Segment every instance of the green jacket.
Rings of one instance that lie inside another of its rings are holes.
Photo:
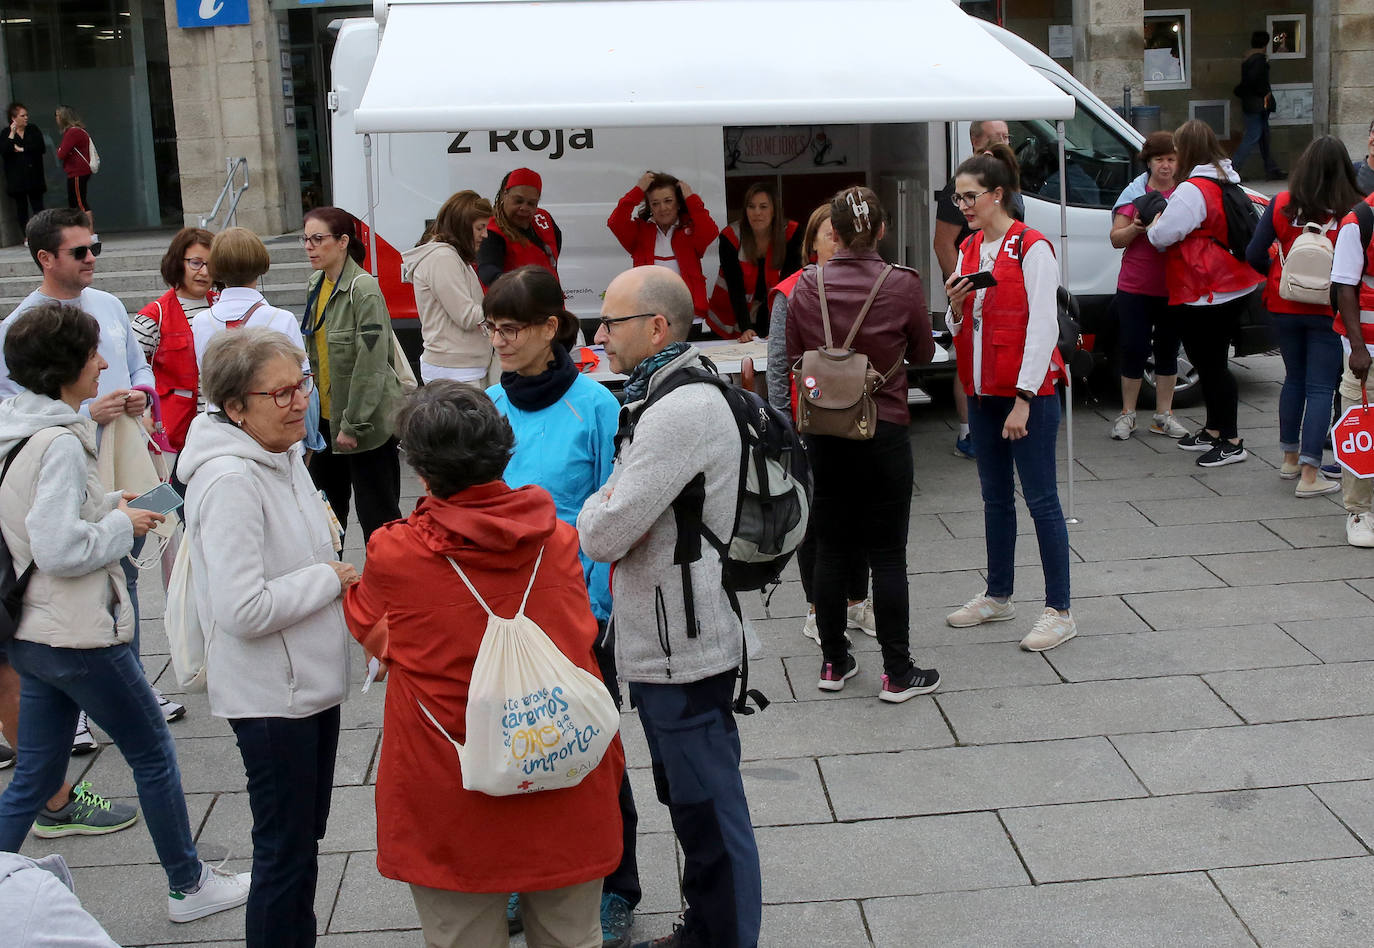
[[[321,270],[311,276],[302,327],[313,373],[319,374],[318,357],[319,332],[323,330],[328,354],[330,394],[330,448],[340,454],[368,451],[383,445],[393,434],[393,417],[402,396],[400,381],[393,364],[394,348],[390,317],[377,280],[351,259],[347,260],[325,308],[323,326],[316,320],[315,311],[324,274]],[[357,439],[357,448],[344,452],[332,441],[340,432]]]

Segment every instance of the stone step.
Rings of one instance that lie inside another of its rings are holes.
[[[116,295],[135,292],[159,295],[167,289],[157,269],[139,269],[117,270],[98,267],[93,286]],[[304,289],[313,271],[307,262],[274,264],[262,280],[265,285],[287,286],[297,282]],[[38,284],[37,273],[14,276],[0,276],[0,296],[10,296],[30,291]]]
[[[97,262],[97,286],[103,273],[146,271],[152,274],[158,285],[162,285],[158,270],[167,244],[149,246],[146,240],[134,242],[117,238],[102,242],[102,253]],[[273,268],[296,264],[308,267],[304,251],[296,234],[264,240]],[[34,278],[38,273],[37,267],[26,248],[19,246],[0,249],[0,279],[15,277]]]
[[[269,282],[259,288],[272,305],[297,313],[303,312],[306,298],[306,290],[304,282],[275,284]],[[94,287],[113,293],[123,304],[128,312],[135,313],[164,292],[166,288],[160,284],[154,288],[144,291],[136,288],[122,291],[112,291],[106,288],[98,276]],[[27,296],[29,292],[13,292],[7,289],[0,297],[0,318],[9,313]],[[36,280],[27,288],[30,292],[37,284]]]

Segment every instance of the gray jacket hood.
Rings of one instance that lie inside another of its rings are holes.
[[[457,250],[448,243],[437,240],[432,240],[401,252],[401,274],[402,282],[413,283],[413,277],[418,267],[428,258],[435,254],[448,255],[459,258]]]
[[[280,453],[270,452],[252,437],[220,413],[197,415],[189,428],[184,449],[177,459],[177,477],[188,484],[198,469],[215,458],[228,457],[260,465],[283,477],[289,477],[291,451]]]
[[[88,417],[80,414],[63,401],[24,390],[18,394],[0,403],[0,459],[20,441],[46,428],[59,426],[68,428],[80,439],[84,447],[93,455],[96,449],[96,424]]]

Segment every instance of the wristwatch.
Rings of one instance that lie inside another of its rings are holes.
[[[1030,405],[1034,397],[1034,394],[1028,391],[1020,389],[1016,389],[1016,397]]]

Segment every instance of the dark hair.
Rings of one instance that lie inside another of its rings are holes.
[[[510,424],[484,393],[464,383],[446,379],[437,379],[410,393],[397,414],[395,429],[410,467],[425,480],[432,496],[447,498],[467,488],[500,479],[513,452],[514,436]]]
[[[786,251],[786,219],[779,194],[772,181],[757,181],[749,186],[744,195],[742,203],[739,230],[741,249],[746,259],[755,261],[761,254],[756,246],[752,228],[748,225],[747,210],[750,200],[758,194],[765,194],[772,204],[773,214],[770,237],[769,250],[772,267],[780,269],[785,261]]]
[[[182,286],[185,276],[184,256],[194,245],[204,245],[208,250],[214,239],[214,235],[206,229],[186,227],[175,234],[162,259],[160,266],[160,272],[164,281],[169,287],[178,288]]]
[[[41,211],[31,217],[26,225],[25,236],[31,256],[41,273],[43,268],[38,258],[39,251],[45,251],[55,254],[62,244],[64,229],[75,227],[90,229],[91,225],[89,217],[81,210],[70,208],[53,208]]]
[[[834,195],[829,203],[831,223],[837,237],[847,249],[854,251],[865,251],[875,249],[879,229],[885,221],[884,211],[875,193],[867,187],[856,186],[840,190]]]
[[[550,271],[539,265],[526,265],[501,275],[488,290],[483,300],[483,315],[490,321],[498,317],[529,325],[541,324],[551,317],[558,317],[559,323],[554,342],[569,350],[575,345],[579,326],[577,318],[567,310],[563,293],[557,279]]]
[[[682,192],[679,180],[674,176],[665,172],[655,172],[652,180],[645,190],[645,203],[638,216],[640,220],[647,221],[652,217],[649,205],[649,198],[653,191],[671,187],[677,203],[680,220],[688,217],[685,198]]]
[[[1182,177],[1176,176],[1176,180],[1185,180],[1199,164],[1210,163],[1214,166],[1219,180],[1225,181],[1227,177],[1219,162],[1227,158],[1212,127],[1200,119],[1192,119],[1180,126],[1174,133],[1175,144],[1179,162],[1179,170]]]
[[[341,208],[333,206],[324,206],[311,209],[305,213],[303,221],[318,220],[324,224],[335,237],[349,237],[347,248],[348,255],[361,266],[366,256],[366,248],[360,238],[360,223],[356,217]]]
[[[13,122],[17,111],[21,109],[27,110],[27,106],[17,100],[9,104],[7,108],[7,117],[8,121]]]
[[[1152,158],[1176,153],[1172,131],[1155,131],[1148,135],[1137,157],[1139,161],[1145,164],[1148,173],[1148,163]]]
[[[1326,135],[1314,139],[1304,150],[1294,165],[1289,178],[1289,199],[1286,209],[1287,216],[1294,222],[1320,222],[1334,216],[1338,220],[1352,207],[1361,200],[1363,193],[1358,186],[1352,161],[1343,142],[1334,136]]]
[[[820,228],[825,222],[830,221],[832,216],[831,206],[828,202],[817,207],[809,217],[804,234],[802,245],[803,260],[810,262],[816,255],[815,244]]]
[[[424,242],[435,240],[447,243],[455,249],[463,261],[470,264],[476,260],[477,249],[473,237],[473,227],[479,221],[484,221],[492,217],[492,205],[475,191],[463,190],[452,195],[440,208]]]
[[[24,389],[55,399],[60,398],[62,388],[77,381],[100,342],[100,327],[96,319],[75,306],[54,302],[40,304],[22,312],[10,326],[4,340],[3,353],[10,378]]]
[[[1015,155],[1008,145],[999,142],[987,149],[964,160],[955,171],[955,176],[964,175],[976,178],[982,187],[988,190],[1003,189],[1003,202],[1009,202],[1012,195],[1020,191],[1020,179],[1019,168]],[[1011,211],[1009,204],[1006,208],[1009,215]]]
[[[1270,33],[1264,30],[1256,30],[1252,32],[1250,39],[1251,48],[1266,48],[1270,41],[1271,37]]]

